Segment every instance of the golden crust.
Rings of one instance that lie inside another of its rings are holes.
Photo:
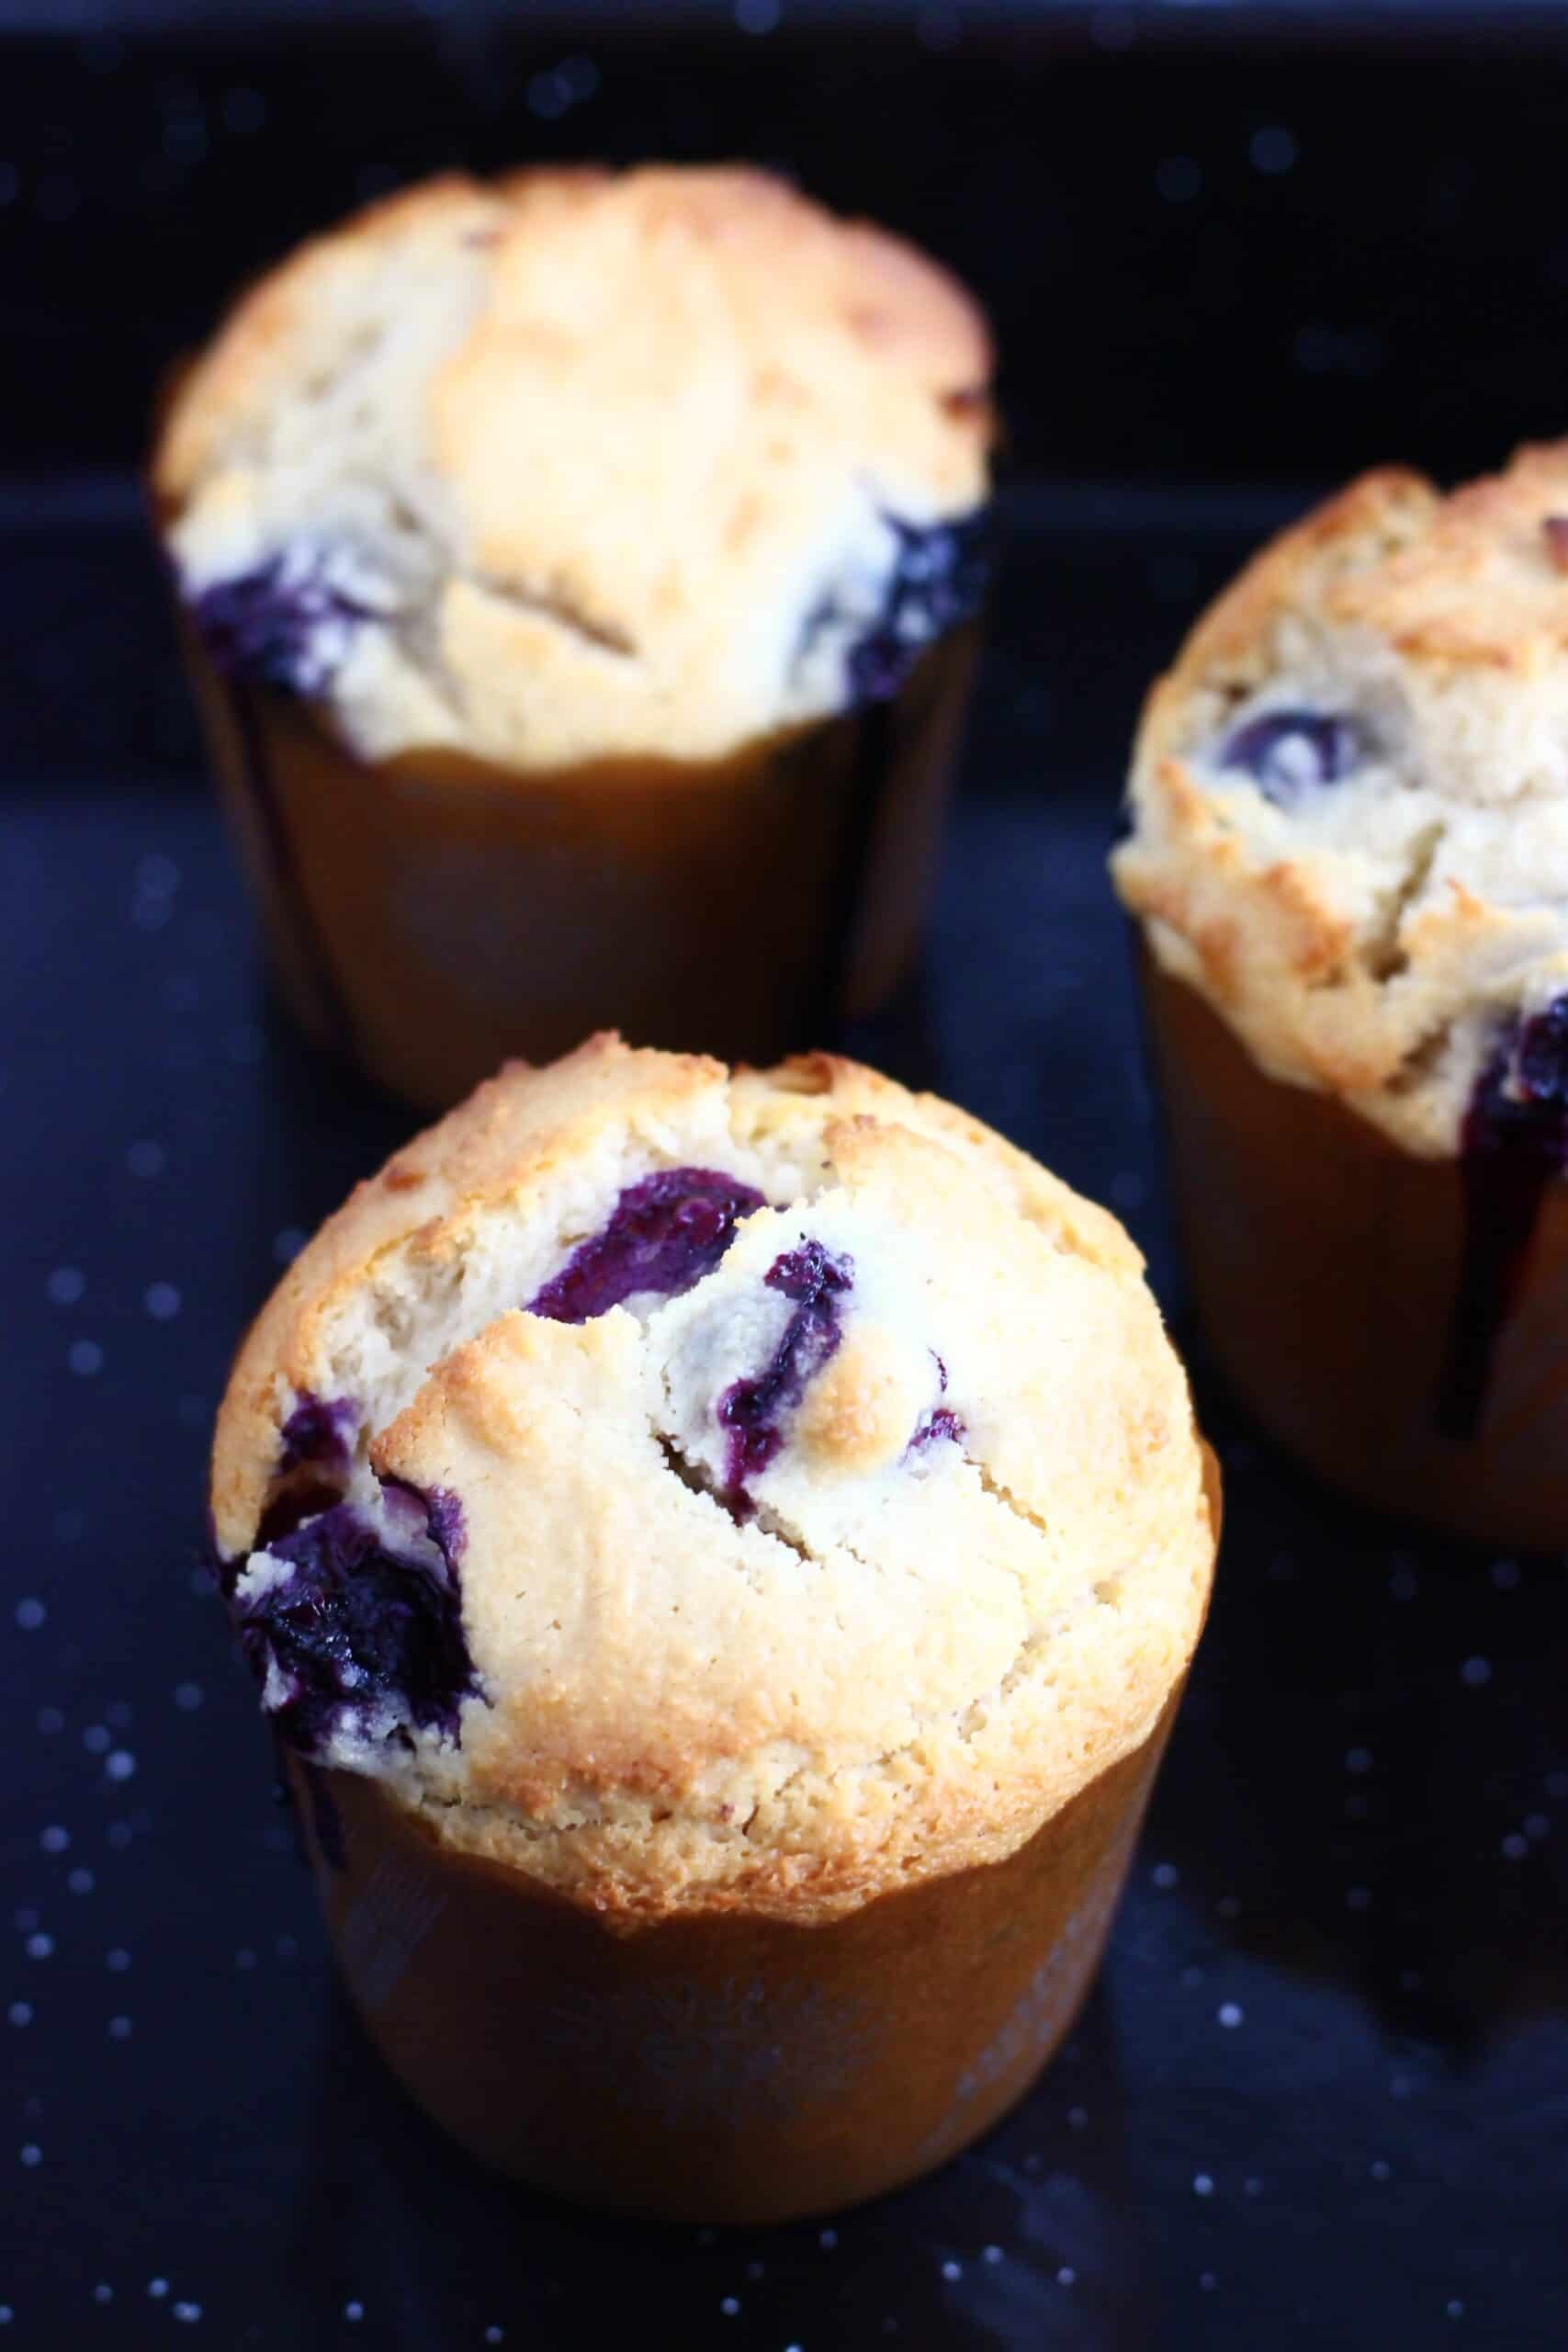
[[[1547,1000],[1568,981],[1568,587],[1552,524],[1568,514],[1568,442],[1520,450],[1505,472],[1444,496],[1416,474],[1394,468],[1367,474],[1264,548],[1193,628],[1171,671],[1152,687],[1139,728],[1131,786],[1134,833],[1111,859],[1116,886],[1162,965],[1200,989],[1274,1076],[1334,1093],[1410,1150],[1433,1157],[1456,1151],[1465,1103],[1501,1023]],[[1243,717],[1293,707],[1348,717],[1361,732],[1361,759],[1337,783],[1273,800],[1219,757],[1219,746]]]
[[[463,1507],[462,1621],[484,1696],[464,1706],[460,1749],[430,1741],[368,1762],[440,1835],[630,1920],[683,1908],[764,1907],[818,1917],[890,1885],[1008,1852],[1147,1731],[1188,1666],[1207,1592],[1214,1541],[1187,1387],[1122,1229],[972,1119],[845,1061],[815,1055],[762,1073],[630,1048],[605,1035],[546,1070],[513,1065],[355,1193],[299,1257],[242,1349],[214,1441],[213,1509],[223,1550],[248,1553],[279,1480],[281,1430],[302,1393],[337,1398],[368,1379],[367,1476],[450,1491]],[[622,1308],[571,1325],[519,1310],[649,1164],[726,1166],[766,1194],[713,1273],[642,1319]],[[806,1235],[854,1270],[840,1347],[806,1394],[782,1453],[757,1476],[755,1516],[731,1515],[714,1398],[770,1354],[787,1310],[763,1277]],[[926,1448],[914,1439],[938,1405],[957,1414],[960,1437]]]
[[[502,764],[543,769],[626,752],[707,759],[827,707],[823,676],[799,666],[803,629],[841,583],[888,559],[888,511],[925,524],[974,507],[986,496],[990,351],[984,321],[969,296],[937,265],[869,223],[838,220],[769,175],[744,167],[524,172],[485,185],[452,175],[377,205],[300,248],[244,297],[177,390],[153,459],[154,488],[181,573],[195,591],[243,572],[313,537],[351,551],[388,626],[362,633],[330,687],[330,718],[367,758],[444,742]]]

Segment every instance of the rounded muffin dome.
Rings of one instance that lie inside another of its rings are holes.
[[[547,769],[624,755],[714,759],[757,737],[895,690],[922,647],[977,605],[990,423],[988,341],[979,311],[952,278],[908,246],[865,223],[843,221],[753,169],[532,170],[486,184],[453,175],[379,204],[301,248],[247,294],[176,391],[154,459],[154,486],[180,587],[209,650],[229,666],[318,702],[367,758],[444,745],[508,766]]]
[[[809,1057],[759,1074],[604,1038],[547,1069],[512,1066],[361,1186],[295,1261],[241,1351],[217,1427],[211,1501],[224,1584],[267,1709],[283,1736],[314,1760],[375,1775],[444,1842],[503,1861],[606,1911],[642,1915],[741,1905],[809,1916],[863,1901],[878,1889],[1003,1855],[1149,1733],[1190,1661],[1205,1601],[1214,1543],[1189,1393],[1130,1242],[1117,1224],[964,1114],[845,1062]]]
[[[1514,1108],[1553,1138],[1568,1096],[1568,442],[1520,450],[1505,471],[1444,496],[1416,474],[1392,469],[1365,476],[1266,548],[1201,620],[1145,709],[1131,779],[1132,833],[1111,860],[1117,886],[1162,967],[1202,993],[1270,1075],[1335,1095],[1407,1150],[1435,1159],[1460,1151],[1472,1115],[1491,1130]]]

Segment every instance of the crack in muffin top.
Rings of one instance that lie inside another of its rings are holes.
[[[897,687],[922,647],[974,608],[982,586],[976,521],[987,493],[990,350],[982,315],[955,280],[908,245],[867,223],[840,220],[770,175],[749,168],[525,171],[486,184],[452,175],[378,204],[303,246],[246,294],[175,391],[155,454],[153,480],[168,547],[197,626],[219,662],[316,701],[355,749],[371,759],[435,745],[530,771],[637,754],[703,760]]]
[[[1520,450],[1504,472],[1444,495],[1418,475],[1395,469],[1368,474],[1266,548],[1201,618],[1145,707],[1129,788],[1133,830],[1111,861],[1117,887],[1162,967],[1199,989],[1271,1075],[1333,1094],[1406,1149],[1433,1158],[1459,1152],[1474,1091],[1502,1042],[1568,993],[1568,442]]]
[[[242,1349],[217,1427],[211,1494],[217,1537],[268,1706],[317,1760],[373,1774],[446,1841],[507,1861],[617,1917],[745,1904],[804,1917],[1006,1851],[1151,1731],[1192,1653],[1214,1548],[1190,1399],[1130,1242],[1116,1223],[960,1111],[821,1056],[750,1073],[600,1038],[550,1068],[511,1067],[362,1186],[294,1262]],[[342,1644],[351,1686],[333,1681],[334,1611],[360,1559],[396,1594],[421,1646],[379,1674],[376,1629],[359,1607]],[[335,1446],[299,1449],[301,1401]],[[457,1681],[448,1707],[431,1674],[445,1660]]]

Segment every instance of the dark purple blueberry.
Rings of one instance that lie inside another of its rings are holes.
[[[826,628],[859,625],[845,651],[845,694],[850,706],[888,699],[899,691],[925,647],[976,614],[984,598],[990,566],[992,511],[986,506],[943,523],[919,526],[885,512],[882,518],[896,538],[896,552],[878,611],[870,616],[848,607],[831,592],[807,616],[801,641],[803,653]]]
[[[623,1191],[604,1230],[577,1248],[564,1268],[528,1303],[530,1313],[572,1324],[592,1319],[636,1295],[676,1296],[690,1289],[716,1267],[731,1244],[738,1222],[763,1205],[763,1195],[739,1179],[718,1171],[686,1168],[660,1171]]]
[[[1465,1227],[1459,1287],[1452,1317],[1438,1419],[1444,1434],[1463,1441],[1480,1430],[1496,1341],[1517,1299],[1543,1196],[1549,1184],[1568,1174],[1568,1000],[1566,993],[1528,1020],[1506,1024],[1476,1082],[1461,1129],[1461,1161],[1465,1195]]]
[[[254,571],[210,585],[191,601],[192,616],[214,663],[222,671],[309,697],[323,694],[348,652],[356,628],[377,615],[374,607],[357,599],[334,574],[343,571],[331,553],[296,546]]]
[[[269,1713],[280,1736],[303,1755],[320,1754],[335,1734],[364,1721],[376,1729],[432,1729],[457,1737],[460,1703],[478,1690],[462,1627],[457,1564],[436,1537],[437,1527],[461,1527],[451,1497],[403,1488],[389,1501],[389,1517],[407,1515],[408,1544],[372,1524],[354,1503],[341,1502],[274,1543],[266,1561],[286,1564],[288,1574],[269,1573],[264,1589],[233,1604],[241,1646],[264,1690],[272,1690]]]
[[[833,1256],[817,1240],[808,1239],[776,1260],[764,1278],[766,1285],[793,1301],[796,1306],[769,1363],[757,1374],[734,1382],[719,1398],[716,1413],[727,1434],[726,1484],[732,1509],[744,1506],[747,1482],[766,1468],[783,1446],[782,1418],[800,1403],[808,1382],[828,1364],[841,1342],[838,1301],[852,1288],[853,1262],[847,1255]]]
[[[310,1392],[302,1392],[298,1404],[282,1427],[277,1471],[285,1474],[306,1464],[347,1471],[360,1419],[359,1407],[352,1398],[323,1399]]]
[[[1338,782],[1360,762],[1365,752],[1364,738],[1356,721],[1341,714],[1325,714],[1307,709],[1279,709],[1258,716],[1234,731],[1219,755],[1222,767],[1246,771],[1275,805],[1288,806],[1305,790]]]
[[[1462,1148],[1467,1156],[1509,1150],[1526,1150],[1554,1173],[1568,1166],[1568,997],[1565,993],[1529,1020],[1510,1023],[1498,1040],[1477,1081],[1464,1123]]]

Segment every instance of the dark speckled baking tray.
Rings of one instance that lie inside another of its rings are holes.
[[[405,1131],[402,1114],[309,1058],[264,1006],[241,899],[174,684],[152,572],[120,491],[8,518],[0,690],[19,725],[0,789],[5,1340],[0,1358],[9,1533],[0,1581],[4,1903],[0,1928],[0,2345],[350,2347],[669,2346],[687,2352],[1013,2347],[1551,2346],[1568,2340],[1568,1602],[1562,1564],[1460,1555],[1338,1508],[1293,1476],[1201,1381],[1230,1489],[1216,1607],[1103,1976],[1071,2044],[1034,2097],[980,2147],[922,2187],[828,2224],[739,2234],[618,2227],[495,2185],[439,2142],[379,2072],[338,1998],[248,1689],[196,1565],[205,1438],[230,1346],[300,1235]],[[1100,871],[1135,695],[1189,614],[1282,502],[1022,493],[925,989],[861,1046],[951,1092],[1124,1215],[1172,1296],[1150,1107],[1141,1078],[1124,944]]]

